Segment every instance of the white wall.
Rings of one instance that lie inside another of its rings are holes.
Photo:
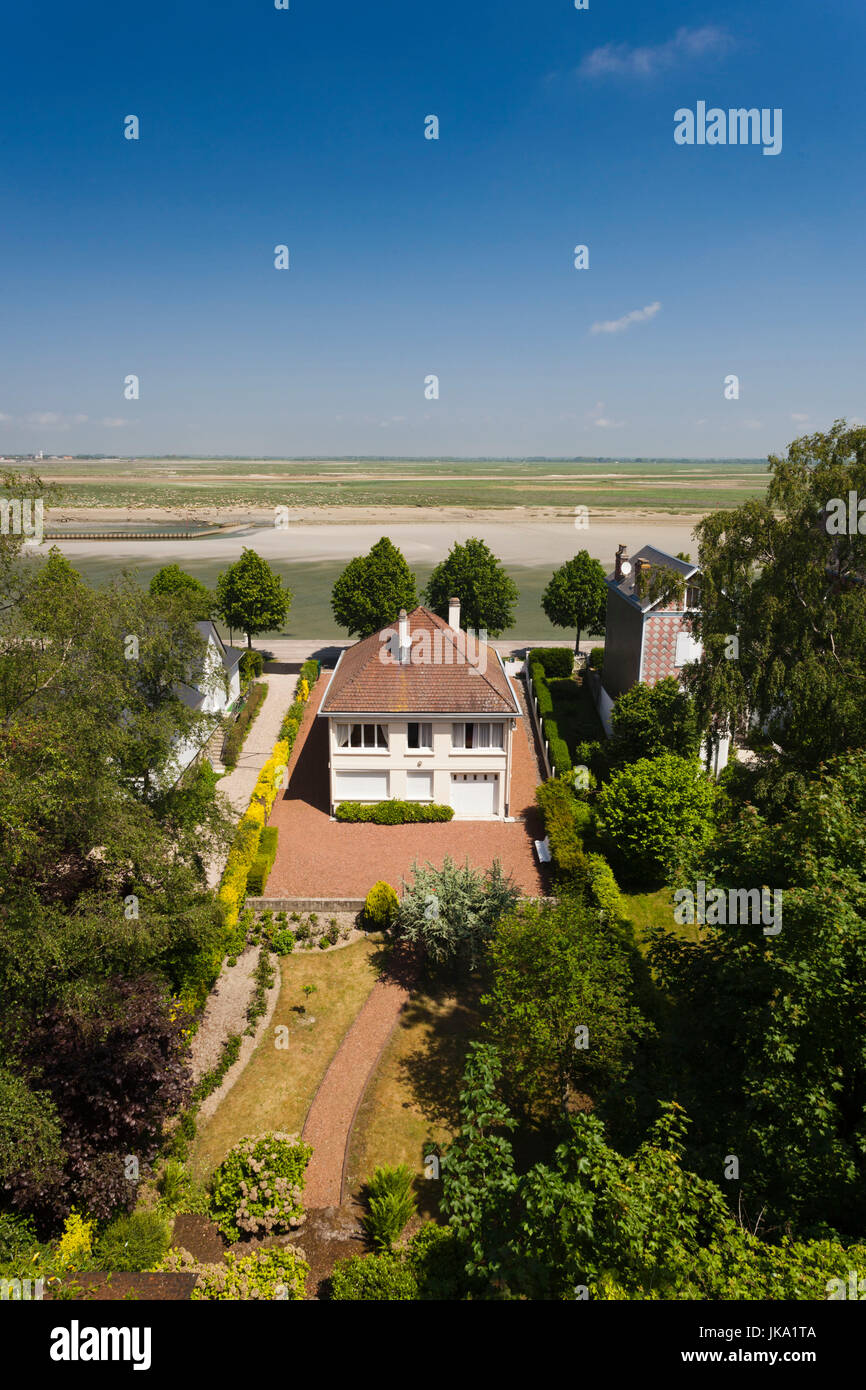
[[[432,724],[432,753],[408,747],[408,720],[357,720],[329,718],[330,792],[332,806],[340,799],[335,793],[335,774],[341,770],[386,771],[388,775],[386,798],[416,800],[417,798],[407,779],[408,772],[432,772],[432,801],[438,804],[451,805],[451,773],[490,771],[499,774],[499,795],[495,813],[497,819],[504,816],[511,761],[511,719],[504,719],[504,749],[458,750],[452,747],[452,727],[453,719],[440,717],[419,721]],[[387,750],[338,748],[336,725],[351,722],[376,722],[388,728],[389,746]]]

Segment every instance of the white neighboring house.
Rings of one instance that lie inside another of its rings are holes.
[[[195,626],[207,645],[201,667],[197,674],[191,673],[191,682],[177,686],[177,695],[189,708],[203,715],[212,715],[205,725],[205,735],[177,741],[173,757],[167,769],[166,780],[172,786],[195,759],[209,740],[224,714],[230,710],[240,696],[240,679],[239,664],[244,650],[230,647],[223,641],[211,619],[197,622]]]
[[[343,800],[371,803],[393,799],[450,805],[458,818],[476,820],[509,820],[513,735],[522,712],[514,687],[496,650],[460,628],[460,603],[452,598],[447,623],[425,607],[401,613],[396,627],[384,628],[343,651],[327,687],[318,714],[328,722],[330,812]]]

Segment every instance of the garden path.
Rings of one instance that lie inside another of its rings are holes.
[[[308,1209],[339,1206],[344,1201],[346,1157],[354,1121],[367,1086],[402,1011],[408,1001],[417,973],[417,962],[407,954],[377,980],[331,1062],[314,1098],[305,1122],[302,1137],[312,1146],[313,1152],[306,1174],[304,1205]]]

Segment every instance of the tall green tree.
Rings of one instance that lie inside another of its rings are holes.
[[[575,654],[579,651],[581,632],[586,629],[591,635],[599,635],[604,632],[607,598],[606,576],[603,567],[584,549],[554,572],[542,595],[541,604],[546,616],[555,626],[576,629]]]
[[[693,702],[688,694],[682,691],[675,677],[666,677],[652,686],[639,682],[615,700],[611,716],[613,735],[609,750],[612,761],[622,764],[644,758],[655,758],[666,751],[691,759],[697,755],[700,739]]]
[[[630,882],[658,884],[665,880],[680,857],[706,841],[712,832],[712,815],[717,796],[715,784],[700,770],[694,761],[668,752],[651,759],[642,758],[617,770],[599,791],[596,802],[598,830],[620,871]]]
[[[249,648],[253,636],[279,628],[284,623],[292,601],[291,591],[265,561],[251,548],[243,548],[240,559],[218,578],[216,592],[216,610],[231,629],[239,629],[246,634]]]
[[[401,551],[386,537],[382,537],[366,555],[354,558],[338,577],[332,592],[331,607],[337,622],[353,636],[363,638],[397,621],[400,610],[412,611],[417,605],[416,581]]]
[[[450,597],[456,597],[461,601],[461,625],[495,638],[512,625],[519,591],[499,560],[482,540],[470,537],[465,544],[456,543],[442,562],[434,568],[425,590],[425,603],[441,617],[447,619]]]
[[[490,988],[481,1001],[486,1012],[482,1029],[501,1055],[509,1090],[526,1114],[555,1119],[575,1092],[593,1094],[624,1077],[635,1042],[646,1027],[631,998],[634,989],[626,946],[610,925],[599,923],[599,914],[572,897],[554,906],[525,903],[499,920],[489,948]]]
[[[689,1170],[685,1162],[686,1116],[680,1106],[667,1103],[632,1156],[622,1155],[609,1144],[601,1120],[589,1113],[571,1118],[564,1139],[552,1155],[518,1172],[510,1134],[515,1122],[499,1096],[503,1065],[494,1048],[473,1047],[461,1095],[462,1128],[444,1157],[442,1206],[460,1242],[470,1247],[469,1272],[486,1283],[480,1298],[546,1300],[668,1300],[826,1299],[831,1279],[847,1286],[849,1270],[866,1269],[866,1246],[831,1239],[801,1240],[785,1235],[775,1245],[748,1231],[731,1212],[720,1186]]]
[[[680,882],[694,889],[696,879],[725,890],[770,888],[781,891],[781,911],[771,935],[749,913],[726,909],[727,922],[701,926],[701,946],[691,946],[660,923],[653,935],[650,961],[673,1006],[668,1051],[672,1065],[670,1079],[695,1122],[691,1159],[704,1171],[717,1171],[725,1152],[739,1155],[743,1192],[751,1211],[766,1206],[770,1220],[795,1222],[800,1229],[829,1226],[852,1235],[866,1230],[866,873],[863,853],[866,818],[866,751],[832,761],[808,783],[800,799],[777,824],[766,819],[752,806],[733,806]]]
[[[786,785],[788,775],[805,775],[821,761],[850,748],[866,747],[866,507],[857,512],[866,496],[866,428],[837,421],[829,431],[799,438],[790,445],[786,457],[770,456],[771,478],[765,499],[707,516],[696,528],[700,549],[701,607],[695,623],[705,651],[699,663],[686,669],[684,680],[696,697],[703,721],[716,731],[747,728],[750,717],[763,727],[776,749],[765,749],[766,783],[774,783],[780,807],[796,795],[799,781]],[[853,517],[849,517],[849,494],[854,494]]]
[[[150,582],[149,589],[151,596],[177,597],[188,603],[195,619],[201,621],[209,618],[214,605],[214,597],[204,584],[192,575],[182,570],[178,564],[174,563],[163,567],[154,574]]]

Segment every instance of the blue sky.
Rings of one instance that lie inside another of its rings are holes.
[[[865,7],[852,1],[712,5],[601,0],[578,12],[570,0],[438,0],[438,4],[293,0],[287,12],[264,0],[71,6],[52,1],[11,9],[5,23],[0,250],[4,331],[0,343],[0,451],[279,455],[760,456],[841,416],[865,418],[866,303],[863,269],[866,181]],[[766,157],[759,146],[676,146],[674,110],[707,106],[783,109],[783,152]],[[573,246],[589,245],[590,269],[574,270]],[[274,246],[289,246],[290,270],[274,270]],[[140,399],[124,400],[124,377],[140,376]],[[140,140],[124,139],[126,115],[140,117]],[[426,115],[439,116],[440,140],[424,139]],[[739,376],[739,400],[724,400],[724,378]],[[424,379],[439,376],[439,400],[425,400]]]

